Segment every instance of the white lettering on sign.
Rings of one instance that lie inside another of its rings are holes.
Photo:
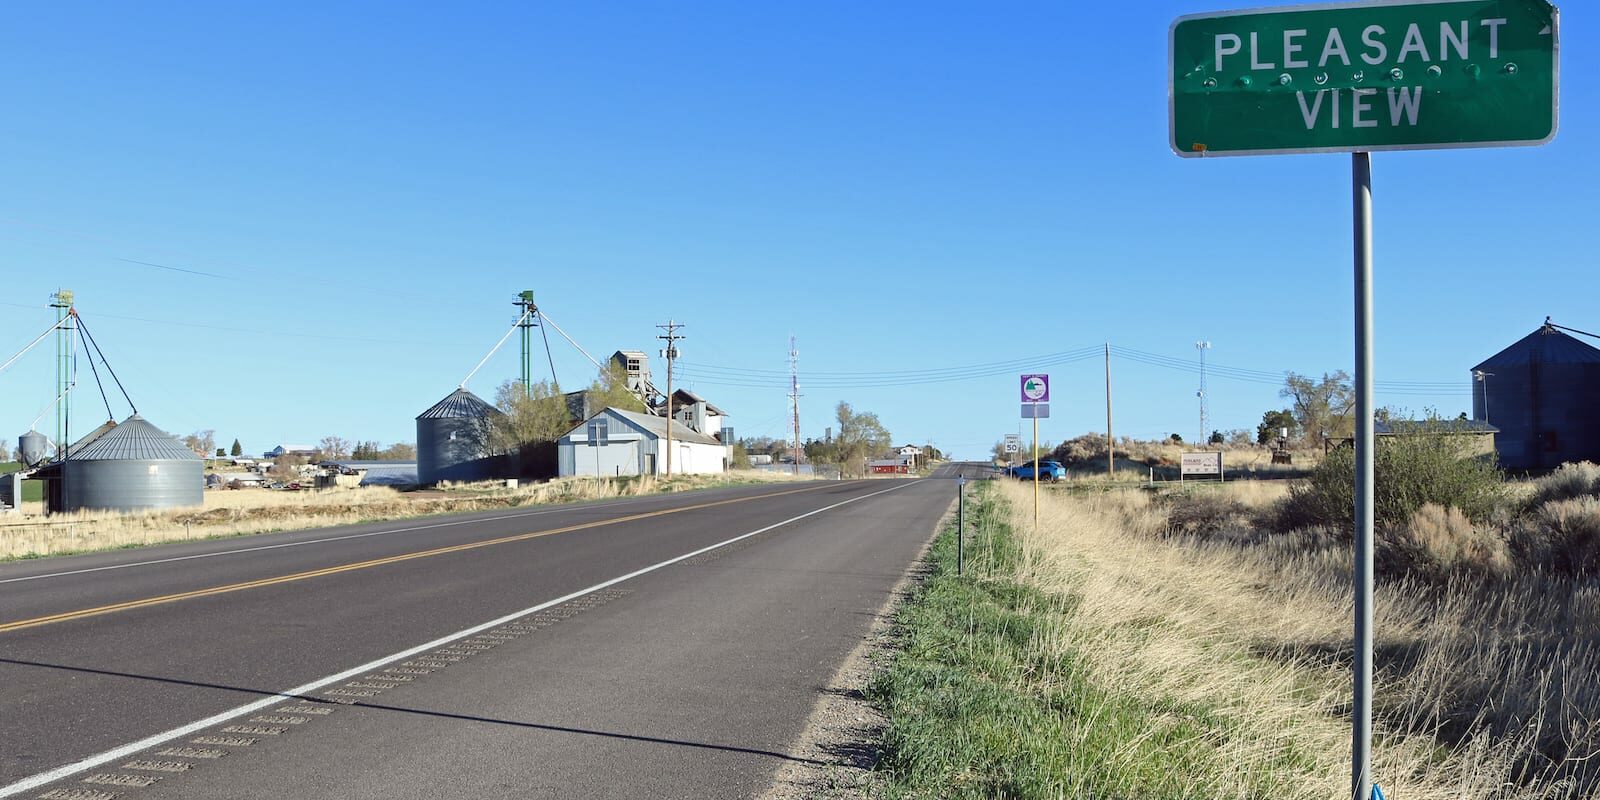
[[[1314,99],[1308,108],[1305,92],[1297,92],[1297,97],[1307,130],[1312,129],[1319,115],[1324,97],[1328,90],[1314,91]]]
[[[1452,46],[1455,50],[1458,58],[1465,60],[1468,52],[1466,42],[1468,35],[1468,23],[1464,21],[1459,24],[1459,33],[1447,22],[1441,22],[1439,53],[1440,61],[1449,60],[1449,51]]]
[[[1489,27],[1489,57],[1492,59],[1497,58],[1498,52],[1498,33],[1499,27],[1508,21],[1503,18],[1485,19],[1480,22],[1481,26]]]
[[[1336,52],[1344,66],[1350,66],[1350,61],[1340,31],[1336,28],[1330,29],[1318,62],[1319,68],[1325,66],[1332,55]]]
[[[1404,63],[1408,55],[1412,53],[1418,53],[1424,63],[1431,61],[1419,27],[1416,23],[1412,23],[1408,27],[1397,58],[1397,63]]]
[[[1320,29],[1287,29],[1282,32],[1281,41],[1269,36],[1264,42],[1258,32],[1214,34],[1214,72],[1222,73],[1229,64],[1237,68],[1243,66],[1229,59],[1234,56],[1247,57],[1250,71],[1276,69],[1279,57],[1285,70],[1310,67],[1305,40],[1322,41],[1316,61],[1317,68],[1326,68],[1331,62],[1351,67],[1353,61],[1346,45],[1347,37],[1355,34],[1355,30],[1330,27],[1324,32]],[[1362,47],[1357,55],[1362,62],[1375,67],[1388,63],[1392,55],[1396,65],[1412,61],[1427,64],[1471,57],[1474,43],[1469,37],[1471,20],[1440,21],[1436,49],[1430,49],[1429,32],[1423,31],[1423,23],[1410,23],[1402,30],[1372,23],[1359,30],[1359,41]],[[1503,17],[1478,20],[1479,29],[1486,29],[1486,41],[1482,38],[1475,44],[1481,49],[1486,45],[1488,59],[1498,59],[1499,30],[1509,21]]]
[[[1378,93],[1376,88],[1357,88],[1352,90],[1352,128],[1368,128],[1377,126],[1377,121],[1363,118],[1363,114],[1370,110],[1370,102],[1362,99]]]
[[[1257,32],[1252,31],[1250,34],[1250,46],[1251,66],[1252,70],[1272,69],[1276,66],[1271,62],[1259,63],[1257,59],[1258,47]]]
[[[1401,123],[1402,112],[1407,120],[1406,124],[1413,127],[1417,125],[1417,118],[1422,92],[1421,86],[1408,88],[1402,87],[1389,89],[1387,93],[1391,119],[1391,126],[1398,127]]]
[[[1368,64],[1375,66],[1382,63],[1387,57],[1387,46],[1376,37],[1385,34],[1385,29],[1380,25],[1370,25],[1362,33],[1361,41],[1369,48],[1377,52],[1371,54],[1363,53],[1360,58]]]
[[[1223,60],[1224,56],[1238,53],[1242,45],[1241,39],[1235,34],[1216,34],[1215,41],[1215,70],[1220,73],[1223,69]],[[1225,41],[1229,43],[1228,47],[1223,46]]]
[[[1378,88],[1328,89],[1311,92],[1295,92],[1306,129],[1311,130],[1319,124],[1326,94],[1331,95],[1328,128],[1340,129],[1340,95],[1348,91],[1353,96],[1350,105],[1350,126],[1356,128],[1371,128],[1380,125],[1380,119],[1369,116],[1373,109],[1369,98],[1378,93]],[[1421,86],[1409,87],[1394,87],[1386,90],[1389,112],[1389,124],[1393,127],[1415,127],[1418,123],[1423,91]]]
[[[1285,30],[1283,37],[1284,69],[1309,67],[1309,63],[1302,59],[1296,59],[1295,55],[1302,51],[1303,47],[1294,40],[1305,37],[1307,31],[1304,29],[1296,29],[1292,30]]]

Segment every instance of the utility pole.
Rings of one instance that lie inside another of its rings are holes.
[[[1482,419],[1486,424],[1489,423],[1489,403],[1487,395],[1487,378],[1495,376],[1491,373],[1481,370],[1475,370],[1473,373],[1475,380],[1482,384],[1483,415]]]
[[[1108,478],[1114,478],[1114,441],[1112,423],[1112,402],[1110,356],[1110,345],[1105,343],[1105,377],[1108,453],[1107,458]]]
[[[71,290],[60,289],[51,296],[51,307],[57,309],[56,336],[56,363],[58,403],[56,413],[56,444],[58,456],[66,450],[70,412],[69,401],[70,365],[72,346],[68,321],[73,310],[74,295]]]
[[[795,336],[791,333],[789,357],[791,370],[791,390],[790,395],[792,414],[792,428],[794,447],[792,473],[798,475],[802,453],[800,437],[800,420],[798,406],[798,400],[801,396],[798,390],[798,353],[796,346]]]
[[[1195,346],[1199,352],[1200,364],[1200,383],[1197,395],[1199,399],[1200,429],[1200,437],[1196,443],[1196,447],[1204,447],[1208,441],[1207,429],[1208,425],[1207,391],[1205,357],[1207,351],[1213,347],[1210,341],[1196,341]]]
[[[670,478],[672,471],[672,457],[673,385],[674,363],[679,354],[675,343],[686,337],[676,332],[685,325],[670,320],[667,324],[655,326],[666,331],[664,335],[657,336],[666,342],[666,346],[662,353],[667,363],[666,435],[665,475]]]
[[[531,362],[531,331],[535,324],[534,318],[537,313],[537,307],[534,302],[534,294],[530,289],[519,293],[513,304],[522,309],[519,319],[521,350],[521,380],[526,398],[531,398],[532,369]]]

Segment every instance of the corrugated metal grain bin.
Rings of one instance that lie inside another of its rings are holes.
[[[33,429],[19,437],[18,460],[27,468],[41,463],[47,458],[48,450],[48,438]]]
[[[493,419],[503,413],[463,387],[452,393],[417,417],[417,477],[422,484],[433,484],[442,481],[474,481],[494,478],[498,460],[490,456],[489,434]]]
[[[1563,463],[1587,460],[1600,463],[1600,350],[1547,324],[1473,368],[1474,418],[1487,421],[1500,430],[1496,442],[1501,466],[1514,471],[1553,469]]]
[[[84,510],[107,510],[130,511],[195,506],[203,504],[203,459],[181,443],[135,413],[119,425],[104,426],[69,449],[65,460],[58,459],[49,466],[57,478],[50,481],[49,510],[53,512]]]

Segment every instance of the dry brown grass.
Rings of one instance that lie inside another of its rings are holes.
[[[1326,532],[1311,530],[1291,534],[1173,535],[1172,501],[1133,491],[1073,495],[1048,493],[1042,500],[1040,529],[1032,531],[1031,491],[1001,482],[1028,555],[1016,579],[1045,590],[1079,599],[1072,614],[1059,617],[1043,645],[1083,662],[1097,683],[1157,705],[1207,709],[1238,732],[1214,743],[1216,782],[1203,788],[1203,797],[1242,797],[1265,769],[1292,798],[1348,797],[1351,596],[1348,545]],[[1453,577],[1439,585],[1389,575],[1378,585],[1375,612],[1379,665],[1374,773],[1391,798],[1588,797],[1598,786],[1584,759],[1600,749],[1600,589],[1535,574],[1504,580]],[[1433,553],[1458,552],[1463,559],[1504,558],[1467,552],[1483,545],[1483,534],[1445,512],[1431,512],[1419,530]],[[1244,482],[1214,489],[1225,517],[1269,516],[1284,488]]]
[[[1493,531],[1475,524],[1458,509],[1442,507],[1433,503],[1425,503],[1407,525],[1394,532],[1396,548],[1401,550],[1413,569],[1430,572],[1442,580],[1454,573],[1478,569],[1495,576],[1508,576],[1514,568],[1507,541]]]
[[[139,513],[89,512],[43,516],[40,504],[29,504],[15,517],[0,517],[0,559],[25,558],[154,544],[163,542],[329,526],[448,513],[476,511],[685,491],[723,485],[809,480],[806,476],[750,471],[737,471],[721,475],[683,475],[665,479],[652,477],[616,479],[570,478],[506,488],[502,482],[451,484],[429,491],[401,492],[389,487],[344,488],[317,491],[207,490],[202,507]]]

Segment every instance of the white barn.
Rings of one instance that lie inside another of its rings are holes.
[[[667,419],[657,416],[608,407],[578,425],[558,439],[558,475],[563,476],[614,476],[665,473],[665,440],[667,432]],[[726,470],[727,449],[717,439],[676,423],[672,428],[672,473],[720,473]]]

